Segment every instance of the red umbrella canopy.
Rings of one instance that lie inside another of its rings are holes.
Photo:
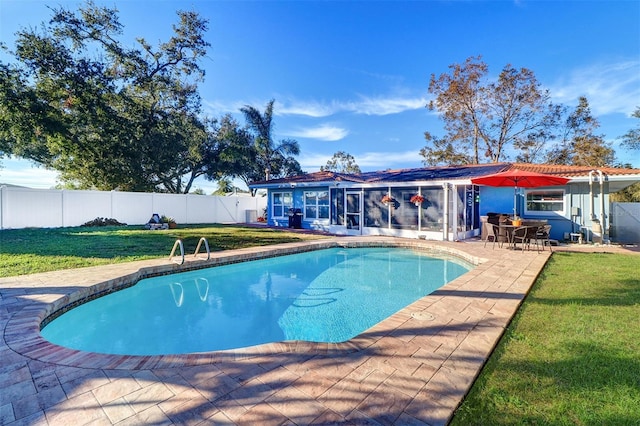
[[[564,185],[571,179],[541,173],[525,171],[515,168],[506,171],[475,178],[470,180],[474,184],[498,187],[514,187],[514,205],[513,209],[514,217],[517,216],[517,192],[519,187],[528,188],[550,186]]]
[[[562,177],[540,173],[525,171],[515,168],[506,171],[484,176],[470,179],[473,184],[484,185],[498,187],[522,187],[526,188],[565,185],[570,179]]]

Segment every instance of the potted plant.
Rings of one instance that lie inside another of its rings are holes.
[[[423,201],[424,201],[424,197],[419,194],[417,194],[411,197],[410,202],[411,202],[417,206],[420,206]]]
[[[384,205],[388,205],[389,203],[393,202],[393,198],[388,194],[387,194],[382,197],[381,201]]]
[[[166,216],[162,216],[161,221],[162,223],[166,223],[170,229],[175,229],[177,226],[176,220],[171,217]]]

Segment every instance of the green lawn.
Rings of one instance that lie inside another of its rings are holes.
[[[640,425],[640,255],[554,253],[551,259],[452,421],[452,425]]]
[[[186,255],[193,253],[201,237],[207,238],[211,251],[217,251],[247,247],[322,238],[318,235],[265,228],[217,225],[178,227],[178,229],[150,231],[140,226],[110,227],[82,227],[39,229],[0,230],[0,277],[12,276],[70,268],[107,264],[162,257],[168,257],[176,239],[182,239]]]

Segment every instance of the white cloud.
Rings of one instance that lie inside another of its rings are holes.
[[[54,171],[35,166],[31,162],[24,160],[0,158],[0,184],[10,184],[34,188],[47,189],[54,187],[57,183],[57,177],[58,173]]]
[[[576,105],[579,96],[586,96],[592,111],[595,116],[613,113],[622,113],[630,115],[640,103],[640,61],[635,60],[605,64],[597,64],[587,67],[574,70],[566,77],[553,84],[549,89],[555,101],[570,105]]]
[[[357,101],[347,103],[347,110],[356,114],[373,115],[378,115],[376,116],[395,114],[410,110],[414,110],[424,108],[427,103],[426,98],[381,97],[371,97],[363,96]]]
[[[417,149],[412,151],[396,152],[369,152],[355,157],[357,163],[362,169],[377,170],[381,170],[397,168],[406,168],[421,167],[422,163],[421,164],[422,156],[421,158]]]
[[[330,116],[342,109],[336,102],[330,102],[325,104],[318,102],[306,102],[295,101],[285,104],[277,105],[276,109],[276,113],[280,115],[297,115],[318,118]]]
[[[404,97],[366,96],[362,95],[358,99],[343,101],[339,100],[323,101],[302,101],[291,98],[281,101],[277,97],[274,109],[275,115],[295,115],[314,118],[328,117],[340,113],[348,113],[379,116],[401,113],[410,110],[422,109],[429,101],[423,97]],[[251,105],[262,110],[268,101],[237,101],[225,102],[204,100],[203,104],[207,113],[216,116],[227,113],[238,113],[240,109],[246,105]]]
[[[239,101],[227,102],[223,102],[216,100],[212,101],[204,100],[202,102],[204,109],[205,113],[214,117],[230,113],[235,114],[241,113],[239,109],[250,103]]]
[[[418,150],[413,151],[397,152],[368,152],[361,154],[351,153],[359,167],[364,171],[372,171],[399,168],[416,168],[422,166],[422,157],[419,156]],[[333,154],[303,153],[298,160],[304,170],[311,172],[318,171],[320,166],[324,166]]]
[[[299,137],[315,139],[327,141],[337,141],[346,137],[349,133],[349,131],[343,128],[333,126],[326,124],[314,127],[302,128],[284,132],[286,135],[294,137]]]

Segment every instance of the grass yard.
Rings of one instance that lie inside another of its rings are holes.
[[[319,235],[266,228],[219,225],[181,226],[176,229],[151,231],[139,226],[111,227],[82,227],[34,229],[0,230],[0,277],[4,277],[56,270],[124,262],[169,256],[176,239],[182,239],[186,255],[195,251],[199,238],[206,237],[211,251],[216,251],[323,238]]]
[[[554,253],[467,397],[456,413],[451,425],[640,425],[640,256],[587,253]]]

